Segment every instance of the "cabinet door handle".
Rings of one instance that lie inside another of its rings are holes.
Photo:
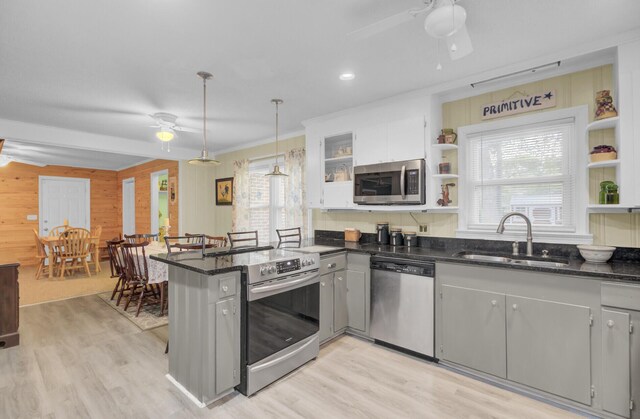
[[[492,300],[491,303],[491,305],[495,307],[496,305],[497,307],[497,302],[496,300]]]
[[[228,313],[228,309],[223,309],[222,312],[222,314],[226,316]]]
[[[320,283],[323,288],[325,285],[325,284],[326,283],[322,282]]]
[[[616,323],[612,320],[608,320],[607,322],[607,326],[610,328],[614,328],[613,327],[615,324]]]
[[[332,269],[330,268],[335,268],[337,266],[336,263],[329,263],[327,266],[327,268]]]
[[[228,290],[228,286],[224,285],[222,288],[223,292],[227,292]]]
[[[517,304],[513,304],[512,307],[512,308],[514,311],[518,309],[518,305]]]
[[[338,280],[341,281],[344,279],[342,277],[338,277]]]

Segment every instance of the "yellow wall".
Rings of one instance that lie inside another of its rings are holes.
[[[506,99],[518,91],[528,95],[548,89],[556,89],[557,106],[542,112],[588,104],[590,120],[593,120],[595,93],[600,90],[608,89],[613,91],[612,66],[608,65],[480,95],[443,104],[442,111],[443,127],[456,128],[467,125],[481,123],[480,110],[482,105]],[[399,213],[325,212],[314,210],[313,229],[342,230],[346,227],[355,227],[364,232],[374,232],[376,221],[389,221],[392,225],[413,230],[417,230],[417,225],[409,213]],[[590,230],[594,237],[594,243],[621,246],[640,247],[640,214],[591,214],[590,219]],[[414,213],[418,221],[429,225],[428,236],[454,237],[457,226],[457,214],[434,214]],[[592,202],[597,193],[599,182],[606,179],[616,180],[613,169],[590,170],[590,193]],[[613,144],[614,138],[613,129],[599,132],[591,133],[589,141],[591,147],[598,144]],[[448,161],[452,161],[455,172],[456,152],[451,152]],[[457,189],[453,188],[452,196],[455,203]]]
[[[215,167],[203,167],[193,166],[181,161],[180,168],[183,205],[182,209],[184,217],[181,224],[183,233],[202,233],[219,236],[224,236],[232,229],[232,206],[216,206],[214,190],[215,186],[215,179],[232,177],[234,170],[233,162],[237,160],[263,158],[273,156],[275,152],[275,143],[269,143],[215,156],[222,163]],[[279,141],[279,151],[283,153],[294,148],[304,147],[305,143],[304,135]]]

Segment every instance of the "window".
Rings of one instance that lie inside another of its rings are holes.
[[[461,181],[461,206],[464,210],[459,223],[461,231],[483,233],[495,229],[504,214],[515,211],[525,214],[531,221],[535,231],[553,234],[573,234],[586,232],[583,226],[584,218],[576,209],[583,199],[582,188],[575,187],[585,181],[582,177],[577,175],[578,156],[584,147],[578,143],[576,132],[582,132],[577,127],[577,115],[567,117],[568,110],[562,110],[461,128]],[[515,231],[524,230],[525,222],[521,217],[511,217],[507,222],[507,230]]]
[[[274,229],[281,228],[286,225],[285,194],[284,182],[286,178],[281,176],[264,176],[272,170],[276,160],[272,158],[252,161],[249,167],[250,225],[248,230],[257,230],[262,242],[266,237],[271,241],[277,241],[277,235]],[[284,171],[282,157],[279,161],[282,171]]]

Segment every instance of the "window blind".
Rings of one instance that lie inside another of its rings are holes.
[[[486,229],[496,227],[503,215],[514,210],[527,215],[538,230],[572,232],[576,230],[575,203],[573,136],[575,123],[574,117],[537,124],[492,131],[478,132],[467,136],[468,144],[467,155],[468,225],[469,229]],[[512,217],[506,222],[515,226],[526,224],[520,217]]]

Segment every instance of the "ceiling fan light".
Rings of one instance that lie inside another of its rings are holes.
[[[446,4],[435,9],[426,17],[424,27],[426,32],[431,36],[437,38],[443,38],[452,35],[462,27],[463,27],[466,21],[466,10],[462,7],[458,5],[448,6]]]
[[[156,138],[161,141],[164,142],[168,142],[174,139],[175,138],[175,134],[173,130],[169,128],[161,128],[160,130],[155,133]]]

